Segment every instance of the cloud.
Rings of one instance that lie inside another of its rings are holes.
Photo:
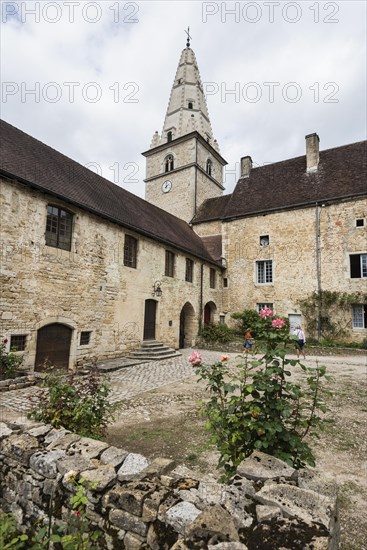
[[[212,126],[223,155],[233,169],[240,157],[249,153],[258,164],[275,161],[304,154],[304,135],[314,131],[319,132],[322,149],[364,139],[366,133],[365,78],[366,56],[366,4],[362,2],[274,2],[273,23],[268,2],[101,2],[2,2],[2,77],[3,81],[2,118],[83,164],[92,162],[100,165],[103,176],[144,197],[145,160],[139,154],[148,148],[154,131],[161,131],[172,85],[181,51],[186,41],[185,28],[190,25],[192,41],[203,82],[216,82],[219,92],[207,97]],[[13,95],[3,95],[12,82],[19,90]],[[229,192],[233,186],[235,179],[233,175],[227,179]],[[39,4],[39,19],[29,12]],[[210,9],[216,11],[211,15],[204,15]],[[74,7],[73,20],[70,12],[72,3]],[[236,10],[240,11],[231,15],[228,10]]]

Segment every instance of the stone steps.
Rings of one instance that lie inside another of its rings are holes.
[[[175,350],[167,346],[162,343],[152,340],[153,341],[143,341],[139,350],[130,353],[129,357],[143,361],[150,360],[162,360],[181,356],[181,354]]]

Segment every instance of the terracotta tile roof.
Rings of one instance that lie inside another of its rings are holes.
[[[19,180],[41,190],[108,219],[125,227],[201,258],[214,262],[201,239],[186,222],[153,205],[94,173],[90,170],[4,121],[0,121],[0,173]]]
[[[215,260],[219,261],[222,256],[222,234],[218,235],[202,237],[202,241],[203,241],[207,249],[211,255]]]
[[[228,220],[237,217],[242,217],[288,208],[294,208],[329,201],[367,195],[367,161],[366,148],[367,140],[319,152],[320,162],[317,172],[306,173],[306,155],[296,158],[260,167],[256,167],[251,170],[250,177],[239,180],[232,195],[228,196],[227,203],[223,213],[223,203],[218,201],[217,205],[208,200],[203,204],[193,222],[199,223],[214,219]]]

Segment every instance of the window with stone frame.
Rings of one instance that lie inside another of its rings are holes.
[[[47,205],[47,211],[46,230],[45,237],[46,245],[70,251],[71,249],[72,232],[73,214],[55,205]]]
[[[353,328],[360,329],[366,329],[367,327],[367,304],[354,304],[352,307],[352,324]]]
[[[351,278],[367,278],[367,254],[351,254],[350,257],[350,274]]]
[[[165,172],[169,172],[173,170],[174,168],[174,159],[173,155],[168,155],[165,159]]]
[[[268,308],[272,310],[274,309],[273,307],[273,303],[257,303],[256,306],[257,311],[259,312],[264,309]]]
[[[256,282],[259,284],[265,284],[272,283],[273,281],[273,271],[272,260],[267,260],[263,261],[257,261],[256,264]]]
[[[211,159],[207,159],[206,166],[206,173],[211,176],[212,174],[213,168],[213,164]]]
[[[89,345],[91,336],[91,332],[89,331],[82,331],[80,334],[80,346]]]
[[[173,136],[172,131],[168,131],[167,136],[167,142],[171,142],[173,138]]]
[[[186,262],[185,279],[188,282],[193,282],[193,275],[194,263],[192,259],[186,258]]]
[[[174,277],[175,257],[175,254],[172,252],[166,249],[165,254],[165,276],[172,277]]]
[[[125,235],[124,248],[124,265],[131,268],[137,268],[137,239],[136,239],[130,235]]]
[[[11,335],[10,340],[10,350],[13,351],[24,351],[26,348],[27,335],[21,334],[17,334],[15,335]]]
[[[216,271],[214,268],[210,268],[209,278],[210,288],[213,289],[216,287]]]

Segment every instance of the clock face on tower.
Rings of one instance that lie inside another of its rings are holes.
[[[169,193],[172,188],[172,182],[168,180],[162,184],[162,189],[163,193]]]

